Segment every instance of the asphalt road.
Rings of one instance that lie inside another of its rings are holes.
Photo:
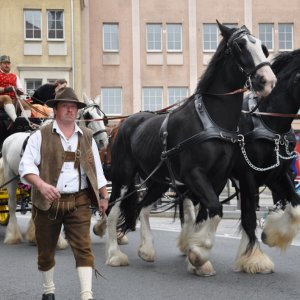
[[[185,259],[179,252],[176,245],[178,234],[180,227],[178,222],[173,223],[171,218],[152,218],[151,222],[153,230],[157,254],[156,263],[146,263],[137,256],[137,250],[139,242],[139,230],[128,235],[130,244],[122,246],[122,251],[129,255],[130,267],[113,268],[105,265],[105,240],[92,235],[96,266],[106,279],[100,277],[93,279],[93,287],[95,299],[116,300],[152,300],[213,299],[217,300],[232,299],[252,300],[257,299],[265,300],[300,299],[300,240],[298,236],[294,244],[284,253],[272,248],[262,245],[262,249],[271,257],[275,264],[275,273],[267,275],[253,275],[232,272],[232,268],[239,242],[238,225],[238,220],[222,220],[218,230],[215,245],[212,252],[211,260],[217,273],[216,276],[205,278],[192,275],[187,273]],[[26,243],[11,246],[3,244],[5,227],[0,227],[0,262],[1,266],[0,281],[0,300],[25,300],[41,299],[41,277],[36,268],[36,248]],[[71,249],[57,251],[55,272],[56,294],[56,299],[72,300],[79,299],[79,285]],[[19,217],[19,223],[24,232],[29,215]]]

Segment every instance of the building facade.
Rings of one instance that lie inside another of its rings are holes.
[[[217,29],[216,19],[229,26],[237,26],[246,25],[253,34],[261,39],[268,46],[270,53],[270,59],[282,51],[291,51],[300,47],[300,24],[298,16],[300,12],[300,0],[291,0],[288,5],[282,0],[275,1],[245,0],[179,0],[175,2],[171,0],[113,0],[83,0],[83,31],[90,34],[84,34],[82,41],[83,55],[86,59],[83,63],[83,87],[94,97],[101,93],[102,109],[109,115],[127,115],[142,110],[156,110],[167,106],[193,93],[200,77],[216,49],[221,38]]]
[[[0,48],[1,55],[5,54],[11,56],[12,66],[12,71],[19,75],[24,87],[25,91],[29,94],[42,84],[53,81],[57,79],[66,79],[70,86],[74,87],[77,92],[81,92],[82,88],[81,25],[81,0],[0,0],[2,9],[1,10],[0,26],[2,30]]]

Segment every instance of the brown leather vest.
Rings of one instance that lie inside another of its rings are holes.
[[[52,128],[52,123],[41,128],[41,132],[42,140],[40,152],[41,154],[41,161],[38,167],[40,172],[40,178],[51,185],[56,186],[66,155],[61,142],[59,134]],[[89,129],[84,127],[80,127],[83,133],[84,134],[78,133],[80,149],[81,154],[79,158],[80,164],[87,176],[91,186],[91,189],[99,202],[99,192],[98,188],[96,170],[94,158],[92,150],[92,131]],[[32,203],[38,208],[42,210],[47,210],[50,208],[50,204],[34,186],[32,189]]]

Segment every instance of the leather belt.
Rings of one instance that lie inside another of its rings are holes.
[[[78,197],[82,195],[87,192],[87,189],[84,189],[78,192],[72,193],[65,193],[61,194],[62,199],[64,197],[69,197],[71,196]]]

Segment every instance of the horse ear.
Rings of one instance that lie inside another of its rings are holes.
[[[231,33],[231,32],[230,28],[222,24],[217,20],[216,21],[222,36],[227,39],[228,39]]]
[[[101,99],[100,95],[97,95],[94,100],[94,102],[100,106],[101,102],[100,104],[101,101]]]
[[[86,93],[87,92],[83,92],[82,96],[85,103],[88,104],[90,100],[89,99]]]
[[[250,30],[244,25],[240,28],[243,29],[250,33]]]

